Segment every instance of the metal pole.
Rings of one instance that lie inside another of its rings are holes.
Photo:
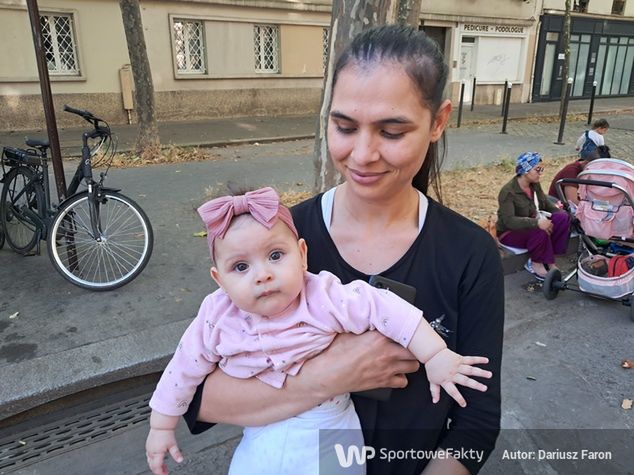
[[[508,82],[507,83],[507,91],[505,95],[503,125],[501,133],[506,134],[507,123],[508,119],[508,115],[510,99],[512,87],[512,83]]]
[[[560,122],[558,138],[555,144],[562,145],[565,143],[562,141],[563,137],[566,119],[572,84],[574,79],[569,77],[567,81],[566,89],[562,113],[560,118]]]
[[[465,85],[465,81],[461,80],[460,98],[459,103],[458,113],[457,124],[457,128],[459,128],[461,124],[462,111],[463,107],[464,97]]]
[[[505,80],[503,93],[502,104],[501,116],[504,116],[505,111],[506,97],[507,92],[508,88],[508,80]]]
[[[473,111],[474,109],[475,100],[476,94],[476,77],[474,76],[473,80],[472,89],[472,93],[471,102],[470,111]]]
[[[593,84],[590,103],[588,116],[587,125],[591,124],[593,112],[595,96],[596,92],[597,85],[597,81],[594,81]]]
[[[67,192],[62,160],[58,133],[47,65],[44,52],[42,45],[42,38],[40,18],[37,0],[26,0],[30,20],[37,63],[39,79],[48,136],[51,152],[51,156],[58,197],[60,201],[65,198]]]

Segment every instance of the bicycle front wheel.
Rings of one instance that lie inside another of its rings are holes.
[[[61,205],[50,228],[47,245],[50,258],[54,266],[62,276],[77,286],[92,290],[111,290],[127,284],[139,275],[149,261],[153,247],[153,233],[149,220],[143,210],[130,198],[113,191],[102,191],[101,195],[96,201],[92,215],[95,221],[91,223],[91,206],[89,193],[85,191],[74,196]]]
[[[0,233],[3,233],[9,246],[17,253],[26,254],[35,247],[40,236],[40,231],[38,221],[39,212],[43,210],[44,204],[44,191],[41,183],[35,180],[35,172],[28,167],[18,166],[10,170],[5,177],[0,200]]]

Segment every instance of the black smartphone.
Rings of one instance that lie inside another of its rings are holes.
[[[409,303],[413,304],[416,296],[416,288],[412,286],[378,275],[372,275],[369,280],[369,284],[377,288],[386,289],[391,291]],[[383,401],[389,400],[392,392],[392,388],[377,388],[369,390],[357,392],[353,394],[360,396]]]
[[[386,289],[391,291],[409,303],[413,305],[416,294],[416,288],[410,285],[406,284],[378,275],[372,275],[369,280],[369,284],[377,288]]]

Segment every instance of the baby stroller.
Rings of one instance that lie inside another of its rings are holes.
[[[560,269],[551,269],[544,279],[543,292],[547,299],[555,299],[560,290],[573,290],[604,299],[618,301],[630,308],[630,319],[634,321],[634,166],[619,159],[598,159],[589,163],[576,179],[560,179],[556,184],[557,193],[567,212],[571,214],[573,230],[578,234],[579,240],[576,268],[563,278]],[[565,184],[577,184],[580,201],[576,208],[565,200],[563,189]],[[576,276],[576,285],[569,281]]]

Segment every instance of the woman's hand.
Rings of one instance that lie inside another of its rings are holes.
[[[551,234],[553,229],[553,225],[552,220],[544,217],[540,217],[538,221],[538,227],[550,235]]]
[[[330,397],[347,392],[352,392],[384,387],[397,388],[403,388],[408,384],[405,374],[414,372],[419,369],[419,363],[409,351],[376,331],[370,331],[360,335],[348,334],[339,334],[331,345],[323,353],[305,363],[300,373],[309,378],[318,386],[315,390],[324,392],[324,396]]]

